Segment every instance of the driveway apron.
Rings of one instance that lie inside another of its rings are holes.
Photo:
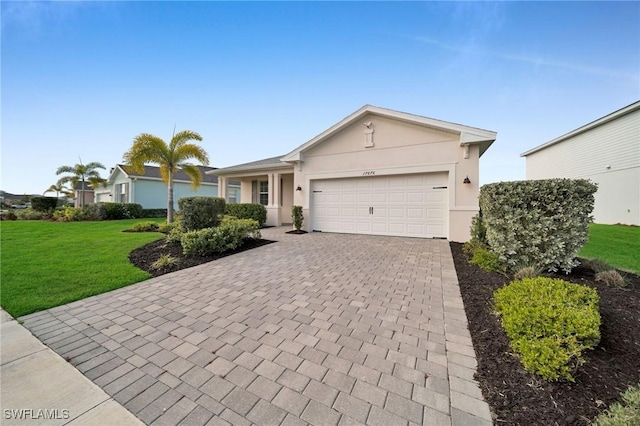
[[[459,425],[491,425],[491,414],[474,379],[476,361],[448,241],[440,240],[320,233],[289,235],[284,228],[263,229],[263,237],[278,242],[127,287],[20,318],[30,331],[146,424],[159,425],[276,424]]]

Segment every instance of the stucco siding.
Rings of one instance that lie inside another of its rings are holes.
[[[164,182],[160,181],[137,179],[134,184],[134,189],[132,195],[132,202],[141,204],[145,208],[150,209],[163,208],[167,208],[167,186]],[[174,182],[174,209],[178,211],[178,200],[183,197],[202,196],[217,196],[218,192],[217,185],[211,185],[201,184],[197,191],[192,190],[190,184],[179,182]]]
[[[611,224],[619,223],[640,225],[640,110],[636,110],[614,120],[527,155],[526,160],[526,179],[569,178],[585,178],[598,183],[599,189],[595,196],[594,219],[596,223]]]

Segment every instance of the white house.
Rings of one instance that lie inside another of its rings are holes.
[[[598,190],[595,196],[594,218],[596,223],[640,225],[640,100],[522,154],[526,159],[526,179],[564,178],[580,178],[589,179],[598,184]]]
[[[305,230],[314,231],[436,238],[447,238],[454,241],[468,241],[471,218],[478,212],[479,158],[497,138],[495,132],[382,108],[366,105],[284,156],[280,156],[206,172],[219,176],[221,195],[227,191],[229,179],[241,181],[241,202],[257,202],[265,205],[268,213],[267,225],[278,225],[291,222],[291,206],[298,205],[303,207]]]
[[[167,185],[162,180],[159,167],[151,166],[144,166],[144,173],[136,173],[126,166],[120,164],[112,168],[106,186],[95,189],[95,202],[139,203],[146,209],[167,209]],[[200,196],[219,196],[217,176],[205,173],[216,169],[212,167],[198,166],[203,177],[201,184],[195,191],[191,186],[191,180],[182,170],[174,174],[174,209],[178,209],[178,200],[183,197]],[[229,182],[226,196],[227,202],[234,203],[239,199],[240,184],[236,181]]]

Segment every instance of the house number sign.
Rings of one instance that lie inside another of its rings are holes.
[[[371,176],[375,175],[375,171],[364,171],[362,175],[365,176]]]

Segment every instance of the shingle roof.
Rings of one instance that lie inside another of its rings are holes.
[[[156,179],[161,179],[160,168],[153,166],[144,165],[144,174],[136,173],[127,166],[119,164],[118,167],[122,169],[129,177],[144,177]],[[211,183],[217,183],[218,181],[217,176],[205,174],[207,171],[216,170],[216,167],[208,167],[199,165],[197,166],[200,170],[203,178],[202,182]],[[190,178],[183,171],[179,171],[174,174],[174,180],[181,181],[190,181]]]

